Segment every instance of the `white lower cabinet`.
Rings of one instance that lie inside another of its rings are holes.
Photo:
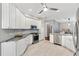
[[[26,41],[25,37],[24,39],[19,40],[16,42],[16,46],[17,50],[16,49],[17,55],[18,56],[22,55],[26,48],[27,48],[27,44],[25,43]]]
[[[1,56],[16,56],[16,43],[12,41],[8,42],[1,43]]]
[[[23,55],[25,51],[30,44],[32,44],[32,35],[28,35],[28,36],[22,39],[18,40],[10,41],[1,43],[1,56],[19,56]]]
[[[63,46],[73,51],[75,51],[74,43],[73,40],[73,36],[71,35],[67,36],[62,36],[62,46]]]
[[[53,34],[50,33],[50,42],[53,43],[54,43],[54,39]]]
[[[32,44],[33,40],[32,34],[31,36],[30,34],[27,38],[27,40],[29,45]]]

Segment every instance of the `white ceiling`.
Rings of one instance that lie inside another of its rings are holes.
[[[54,19],[59,20],[57,21],[63,20],[67,18],[72,17],[76,14],[76,11],[79,6],[79,4],[77,3],[47,3],[46,5],[49,7],[53,8],[57,8],[61,11],[59,12],[57,12],[49,10],[45,12],[41,13],[41,15],[38,14],[38,13],[42,8],[42,7],[41,3],[16,3],[15,5],[25,14],[33,15],[33,16],[46,19],[47,20]],[[30,10],[29,12],[29,9],[32,9],[32,11]]]

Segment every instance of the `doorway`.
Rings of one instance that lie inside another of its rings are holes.
[[[47,37],[44,39],[49,40],[50,40],[49,37],[50,37],[50,33],[52,33],[52,25],[51,24],[47,24]]]

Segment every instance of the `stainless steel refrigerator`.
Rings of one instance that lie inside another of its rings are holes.
[[[74,56],[79,56],[79,8],[77,9],[76,18],[75,29],[76,37],[77,37],[75,42],[74,45],[76,49],[76,53],[75,51]],[[74,40],[75,40],[75,39],[74,38]]]

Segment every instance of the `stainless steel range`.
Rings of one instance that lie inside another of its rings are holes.
[[[37,33],[33,33],[33,44],[39,42],[39,34]]]

